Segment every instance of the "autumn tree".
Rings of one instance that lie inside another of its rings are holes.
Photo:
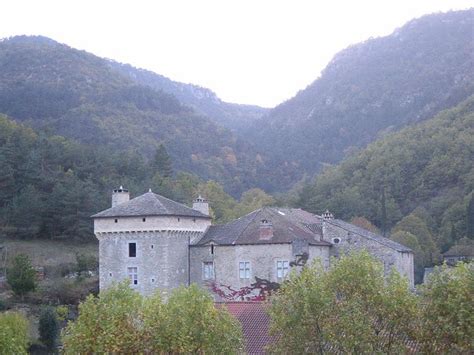
[[[303,268],[300,274],[292,274],[273,300],[270,312],[272,333],[278,338],[271,350],[276,353],[317,353],[322,354],[327,352],[344,353],[397,353],[406,351],[405,339],[412,335],[414,327],[411,320],[416,318],[418,308],[416,296],[410,292],[407,280],[394,271],[386,281],[383,276],[383,266],[366,252],[360,252],[334,260],[331,269],[326,271],[319,262]]]
[[[156,172],[160,174],[163,178],[168,178],[172,177],[173,173],[172,162],[170,157],[164,145],[160,144],[156,151],[152,161],[152,165]]]

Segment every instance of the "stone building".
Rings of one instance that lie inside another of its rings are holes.
[[[233,292],[241,298],[242,294],[239,290],[251,290],[257,281],[266,286],[282,282],[291,268],[299,267],[318,258],[325,267],[330,267],[330,258],[352,250],[365,249],[383,262],[386,274],[394,268],[407,277],[413,287],[413,254],[411,250],[395,242],[356,226],[334,218],[329,212],[320,216],[298,209],[267,207],[255,211],[224,225],[211,225],[208,202],[200,197],[195,200],[191,208],[156,194],[149,192],[130,200],[128,190],[121,188],[113,191],[111,208],[94,215],[94,232],[99,241],[100,289],[107,288],[112,282],[130,278],[132,287],[146,295],[151,294],[156,288],[166,292],[181,285],[196,283],[213,290],[218,298]]]

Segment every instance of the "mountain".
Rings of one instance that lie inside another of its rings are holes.
[[[318,79],[291,99],[276,107],[248,129],[248,137],[257,144],[257,148],[271,158],[266,167],[269,172],[279,169],[278,179],[269,179],[264,187],[270,190],[286,188],[306,174],[313,174],[326,165],[338,162],[347,154],[364,146],[387,133],[424,120],[443,109],[454,106],[474,93],[474,68],[473,64],[474,42],[472,32],[474,24],[474,9],[429,15],[411,21],[390,35],[385,37],[371,39],[343,50],[334,57]]]
[[[0,41],[0,112],[36,128],[62,135],[96,147],[104,146],[121,151],[137,151],[150,159],[161,143],[165,145],[173,160],[175,170],[191,171],[204,179],[214,179],[225,185],[228,191],[237,194],[256,184],[256,169],[261,163],[260,157],[252,152],[250,147],[229,130],[208,117],[198,113],[194,109],[183,104],[171,94],[142,85],[113,69],[111,62],[83,51],[76,50],[47,38],[20,36]]]
[[[446,251],[452,245],[464,237],[474,238],[468,227],[474,216],[470,216],[474,202],[474,95],[455,107],[444,111],[434,117],[381,138],[335,166],[326,168],[312,183],[303,188],[300,195],[299,206],[313,212],[322,212],[328,209],[339,218],[346,219],[363,216],[373,222],[385,232],[407,232],[417,238],[420,250],[431,250],[422,266],[429,266],[436,261],[437,253]],[[410,239],[406,234],[401,235],[405,240],[398,240],[412,247],[406,240]],[[429,247],[436,242],[437,248]]]
[[[127,64],[123,64],[112,61],[109,62],[110,67],[128,78],[138,84],[150,87],[156,90],[165,92],[174,95],[179,101],[192,108],[197,112],[212,119],[217,123],[223,126],[238,132],[249,126],[259,118],[268,113],[269,109],[251,105],[244,105],[224,102],[218,98],[214,92],[206,88],[191,84],[186,84],[174,81],[166,77],[144,69],[139,69]]]

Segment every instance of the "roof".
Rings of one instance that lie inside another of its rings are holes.
[[[462,240],[462,244],[460,240],[460,243],[453,246],[447,251],[442,255],[445,257],[473,257],[474,255],[474,242],[472,241],[466,240]]]
[[[296,240],[303,240],[313,245],[331,246],[330,242],[322,241],[321,220],[314,215],[301,210],[287,209],[269,207],[265,207],[258,210],[254,211],[227,224],[210,226],[208,230],[195,245],[204,245],[212,241],[221,245],[250,244],[266,244],[291,243]],[[260,238],[260,227],[263,220],[270,222],[273,234],[270,238]]]
[[[411,249],[403,245],[392,240],[352,224],[338,219],[326,220],[331,224],[337,226],[344,229],[349,232],[356,234],[365,238],[373,240],[383,245],[395,250],[402,252],[412,252]]]
[[[262,302],[226,302],[224,303],[218,303],[217,306],[222,305],[226,307],[230,314],[237,318],[241,324],[246,345],[246,354],[266,354],[265,350],[268,345],[273,342],[274,338],[269,335],[270,316],[267,311],[269,304]]]
[[[147,192],[147,193],[96,214],[91,217],[94,218],[116,217],[137,216],[185,216],[203,218],[210,218],[210,217],[198,211],[184,205],[152,192]]]

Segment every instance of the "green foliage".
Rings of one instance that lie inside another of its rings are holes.
[[[63,330],[62,338],[65,354],[90,353],[139,353],[142,346],[142,341],[140,337],[139,321],[141,317],[142,297],[130,288],[127,283],[122,283],[101,293],[99,297],[88,296],[86,300],[79,305],[79,315],[76,321],[68,323],[67,327]]]
[[[170,178],[173,174],[172,164],[171,159],[164,145],[160,144],[156,151],[152,161],[152,166],[162,177],[166,178]]]
[[[337,166],[329,167],[302,191],[299,206],[312,212],[321,213],[328,209],[339,218],[348,220],[355,216],[364,216],[378,227],[389,230],[396,226],[391,232],[403,230],[416,236],[423,250],[422,263],[425,267],[437,261],[437,254],[446,250],[454,243],[451,239],[453,225],[457,236],[462,236],[467,234],[466,213],[474,183],[474,171],[471,164],[474,159],[474,96],[456,107],[443,112],[428,121],[405,129],[397,133],[383,137],[363,150],[349,157]]]
[[[86,353],[210,353],[222,354],[238,353],[242,346],[242,334],[239,323],[224,309],[215,307],[211,296],[195,285],[173,291],[168,301],[164,304],[158,292],[149,298],[144,298],[130,288],[125,281],[101,293],[99,297],[90,296],[79,307],[79,318],[74,322],[70,322],[62,335],[65,354]]]
[[[10,286],[15,294],[22,296],[27,293],[36,289],[36,273],[31,264],[30,260],[27,255],[19,254],[13,259],[11,267],[7,271],[7,281]]]
[[[466,236],[471,239],[474,239],[474,193],[470,196],[469,202],[467,208],[467,214],[466,212],[467,218],[467,225]]]
[[[28,339],[28,321],[23,315],[13,312],[6,312],[4,313],[0,313],[0,355],[23,354],[27,355]]]
[[[41,342],[49,349],[51,350],[55,349],[58,344],[58,342],[60,327],[56,311],[53,308],[50,307],[43,309],[40,315],[38,328]]]
[[[474,306],[473,302],[474,288],[474,264],[460,263],[451,269],[445,265],[439,268],[430,276],[429,281],[422,287],[423,313],[419,336],[426,353],[453,353],[466,354],[473,350],[474,328]]]
[[[416,296],[410,292],[407,280],[393,271],[388,280],[384,281],[382,265],[365,252],[342,257],[332,262],[332,268],[326,271],[319,262],[304,268],[300,274],[293,273],[273,299],[270,311],[271,319],[271,330],[278,338],[270,350],[276,353],[387,353],[401,353],[407,350],[405,343],[406,338],[413,335],[414,327],[412,320],[416,319],[418,309]]]

